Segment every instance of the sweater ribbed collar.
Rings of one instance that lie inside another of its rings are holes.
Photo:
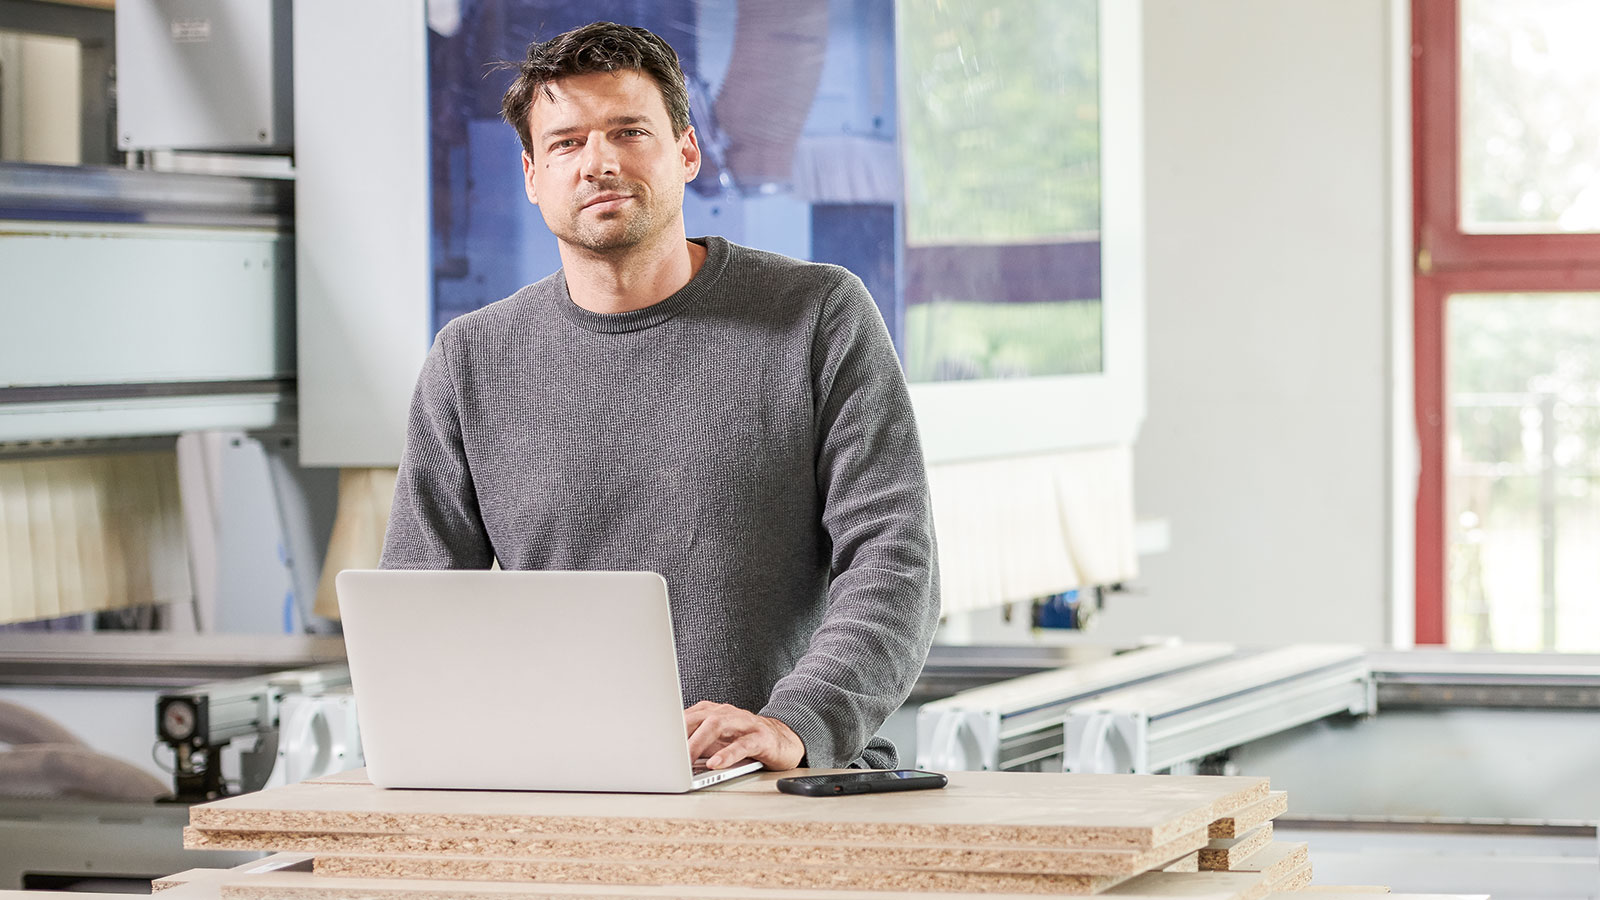
[[[698,303],[712,291],[725,269],[730,254],[728,242],[720,236],[689,238],[707,249],[706,258],[689,283],[670,296],[650,306],[628,312],[608,314],[589,311],[575,303],[570,296],[563,269],[556,280],[560,293],[556,300],[558,307],[568,320],[577,326],[596,333],[622,333],[642,330],[664,323]]]

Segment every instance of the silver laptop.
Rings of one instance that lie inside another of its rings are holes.
[[[390,788],[651,792],[687,792],[761,768],[752,760],[716,772],[692,765],[689,756],[666,583],[651,572],[346,571],[336,576],[337,593],[368,776],[375,785]]]

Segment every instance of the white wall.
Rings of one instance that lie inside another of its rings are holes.
[[[1136,445],[1136,503],[1140,514],[1170,520],[1171,550],[1142,560],[1144,596],[1114,599],[1097,632],[1111,638],[1159,633],[1253,644],[1308,640],[1383,644],[1389,633],[1391,509],[1388,479],[1390,424],[1392,185],[1410,183],[1391,158],[1391,0],[1145,0],[1148,417]]]

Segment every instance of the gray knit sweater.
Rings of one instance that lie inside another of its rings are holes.
[[[881,317],[861,281],[842,268],[803,262],[708,237],[705,264],[686,287],[651,308],[611,315],[588,312],[570,300],[562,271],[442,328],[420,374],[382,559],[385,568],[485,568],[495,559],[506,569],[651,570],[668,583],[684,703],[706,699],[728,703],[785,721],[805,743],[808,766],[895,766],[895,747],[874,733],[907,696],[925,660],[939,611],[934,539],[921,449],[904,380]]]

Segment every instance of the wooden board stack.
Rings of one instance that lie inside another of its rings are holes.
[[[311,869],[215,879],[214,893],[227,900],[393,898],[397,900],[538,897],[774,898],[780,900],[883,900],[928,895],[1006,900],[1052,894],[1105,894],[1114,898],[1252,899],[1307,884],[1311,874],[1305,845],[1272,841],[1271,820],[1286,810],[1286,797],[1258,778],[955,772],[944,790],[817,799],[778,793],[771,772],[686,795],[627,795],[460,791],[394,791],[375,788],[358,772],[194,806],[184,843],[189,848],[250,849],[309,854]]]
[[[1269,881],[1276,891],[1298,890],[1311,884],[1312,868],[1306,843],[1288,843],[1273,840],[1273,820],[1287,810],[1287,796],[1281,792],[1275,792],[1260,804],[1214,822],[1210,827],[1208,845],[1197,852],[1197,868],[1202,871],[1256,872]]]

